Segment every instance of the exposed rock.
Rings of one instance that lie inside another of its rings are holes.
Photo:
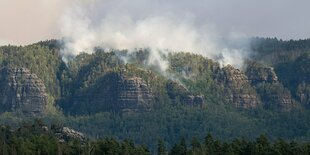
[[[47,103],[47,95],[45,86],[42,80],[38,78],[36,74],[31,73],[28,69],[24,68],[9,68],[5,67],[0,70],[0,90],[1,88],[0,97],[0,104],[2,108],[1,112],[8,111],[15,112],[20,111],[27,115],[37,116],[39,115],[43,115],[45,111]]]
[[[223,68],[223,82],[225,82],[225,85],[234,89],[242,89],[243,86],[248,85],[248,81],[249,82],[247,77],[243,72],[238,69],[236,69],[229,65]]]
[[[60,141],[58,142],[66,142],[70,141],[75,140],[79,141],[80,143],[84,143],[86,142],[86,138],[85,138],[84,134],[83,134],[80,132],[74,130],[67,127],[59,127],[61,128],[56,128],[52,129],[56,138]]]
[[[190,92],[186,87],[179,83],[175,81],[169,80],[166,85],[166,86],[170,99],[172,99],[174,103],[180,102],[183,104],[191,105],[196,106],[202,106],[204,103],[204,96],[202,95],[195,95]]]
[[[262,83],[263,82],[270,83],[274,83],[278,82],[278,78],[272,67],[265,67],[256,63],[252,63],[247,66],[246,73],[248,77],[252,84]]]
[[[122,109],[122,111],[138,111],[145,110],[149,111],[154,98],[151,91],[144,80],[143,79],[138,77],[128,78],[122,74],[119,74],[119,76],[115,90],[117,95],[116,99],[118,108]]]
[[[121,73],[110,72],[112,73],[108,73],[99,79],[95,84],[95,85],[88,90],[81,92],[73,97],[74,102],[74,106],[71,108],[81,108],[70,110],[73,111],[77,111],[80,113],[95,113],[105,111],[128,112],[139,112],[150,111],[153,105],[154,101],[154,96],[150,88],[142,78],[138,77],[127,77],[125,73],[121,72]]]
[[[219,81],[218,82],[222,84],[224,91],[226,100],[231,103],[233,103],[236,107],[245,108],[254,108],[258,106],[260,102],[255,91],[251,86],[247,77],[243,72],[238,69],[233,68],[232,66],[228,65],[222,69],[221,75],[219,79],[214,79]]]
[[[278,82],[278,78],[273,68],[271,67],[267,67],[260,64],[254,62],[250,62],[247,66],[247,68],[245,72],[247,75],[250,81],[252,86],[256,89],[265,108],[283,111],[288,111],[292,109],[293,105],[293,101],[291,95],[289,91],[283,87],[283,85]]]
[[[292,98],[289,91],[282,86],[278,81],[278,78],[272,67],[262,67],[262,65],[257,64],[253,64],[248,65],[247,71],[244,72],[238,69],[236,69],[229,65],[225,67],[218,73],[221,76],[217,76],[215,80],[217,80],[222,86],[226,99],[229,103],[233,103],[236,107],[245,108],[255,108],[260,105],[265,106],[263,107],[267,108],[277,109],[281,111],[289,111],[294,106]]]

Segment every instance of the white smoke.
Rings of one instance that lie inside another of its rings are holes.
[[[160,70],[165,71],[169,66],[168,62],[162,59],[162,55],[166,52],[189,52],[202,55],[210,58],[217,59],[222,65],[230,64],[239,68],[243,65],[243,60],[246,56],[246,52],[237,48],[226,47],[220,40],[221,36],[217,35],[215,27],[206,20],[201,18],[194,8],[182,9],[187,7],[187,3],[175,0],[168,1],[160,0],[155,1],[147,0],[134,0],[130,1],[120,0],[105,0],[103,1],[93,1],[88,3],[77,1],[66,10],[61,19],[60,24],[60,29],[61,33],[66,39],[66,45],[62,52],[65,58],[71,56],[75,56],[82,52],[92,53],[94,48],[98,46],[108,49],[125,49],[129,51],[133,51],[138,48],[147,48],[151,51],[148,63],[153,66],[157,66]]]
[[[0,38],[0,46],[12,44],[14,42],[10,41],[3,39]]]

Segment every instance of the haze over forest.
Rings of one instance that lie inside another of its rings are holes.
[[[240,0],[112,0],[0,0],[0,154],[133,154],[156,154],[160,155],[199,154],[309,154],[310,150],[310,14],[310,0],[262,0],[258,1]]]

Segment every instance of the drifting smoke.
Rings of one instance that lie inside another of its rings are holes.
[[[7,40],[1,39],[0,39],[0,46],[7,45],[11,43],[13,43]]]
[[[77,55],[82,52],[88,53],[92,53],[94,48],[99,46],[105,49],[125,49],[131,52],[138,48],[146,48],[150,49],[149,65],[158,66],[161,71],[166,71],[169,65],[161,56],[167,52],[189,52],[201,55],[218,60],[222,65],[231,64],[238,68],[242,67],[243,61],[247,56],[246,50],[230,47],[221,41],[221,38],[216,32],[215,26],[209,23],[198,13],[202,10],[196,10],[196,6],[183,1],[172,0],[168,2],[163,0],[152,1],[150,0],[133,0],[129,1],[121,0],[106,0],[104,1],[93,1],[88,3],[77,1],[67,9],[61,19],[60,26],[60,30],[66,41],[66,46],[62,53],[65,58]]]

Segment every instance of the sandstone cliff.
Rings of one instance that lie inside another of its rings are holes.
[[[1,112],[9,111],[14,112],[19,111],[27,115],[43,115],[45,111],[47,104],[47,96],[46,89],[42,80],[38,78],[36,74],[32,74],[27,68],[9,68],[5,67],[0,70],[0,89],[2,90],[0,93],[0,102]]]
[[[248,78],[243,72],[238,69],[233,68],[233,67],[229,65],[221,69],[220,75],[216,81],[218,81],[220,85],[222,85],[225,96],[224,96],[228,102],[233,103],[236,107],[243,108],[253,108],[257,107],[260,103],[260,101],[257,96],[258,96],[256,92],[251,86],[249,82]]]
[[[147,85],[145,81],[141,78],[138,77],[128,78],[124,75],[123,74],[119,74],[117,79],[118,79],[116,86],[114,90],[117,94],[116,99],[118,108],[122,109],[122,111],[145,111],[143,110],[149,111],[152,105],[151,105],[153,101],[154,97],[150,89]]]
[[[236,107],[248,109],[249,108],[255,108],[261,106],[267,109],[276,109],[282,111],[289,111],[294,107],[294,103],[290,92],[279,82],[276,74],[272,67],[266,67],[260,64],[254,63],[249,63],[245,71],[240,70],[233,67],[229,65],[222,68],[217,67],[213,69],[214,79],[222,88],[222,92],[220,92],[228,103],[234,104]]]
[[[154,96],[151,89],[142,78],[138,77],[130,77],[123,73],[110,72],[98,79],[94,85],[87,89],[76,93],[70,100],[69,98],[69,105],[72,99],[74,106],[70,106],[73,108],[72,111],[76,111],[80,113],[93,113],[105,111],[128,112],[137,112],[150,111],[153,105],[154,101]]]
[[[249,63],[245,72],[249,79],[252,85],[256,90],[258,92],[264,107],[269,109],[273,109],[283,111],[287,111],[291,110],[294,106],[293,99],[292,99],[290,91],[283,86],[278,80],[278,78],[273,68],[271,67],[266,67],[260,64],[252,62],[253,63]]]
[[[265,83],[274,83],[278,82],[278,78],[272,67],[266,67],[260,64],[252,62],[252,63],[247,64],[247,68],[245,72],[248,77],[248,78],[252,84]]]

